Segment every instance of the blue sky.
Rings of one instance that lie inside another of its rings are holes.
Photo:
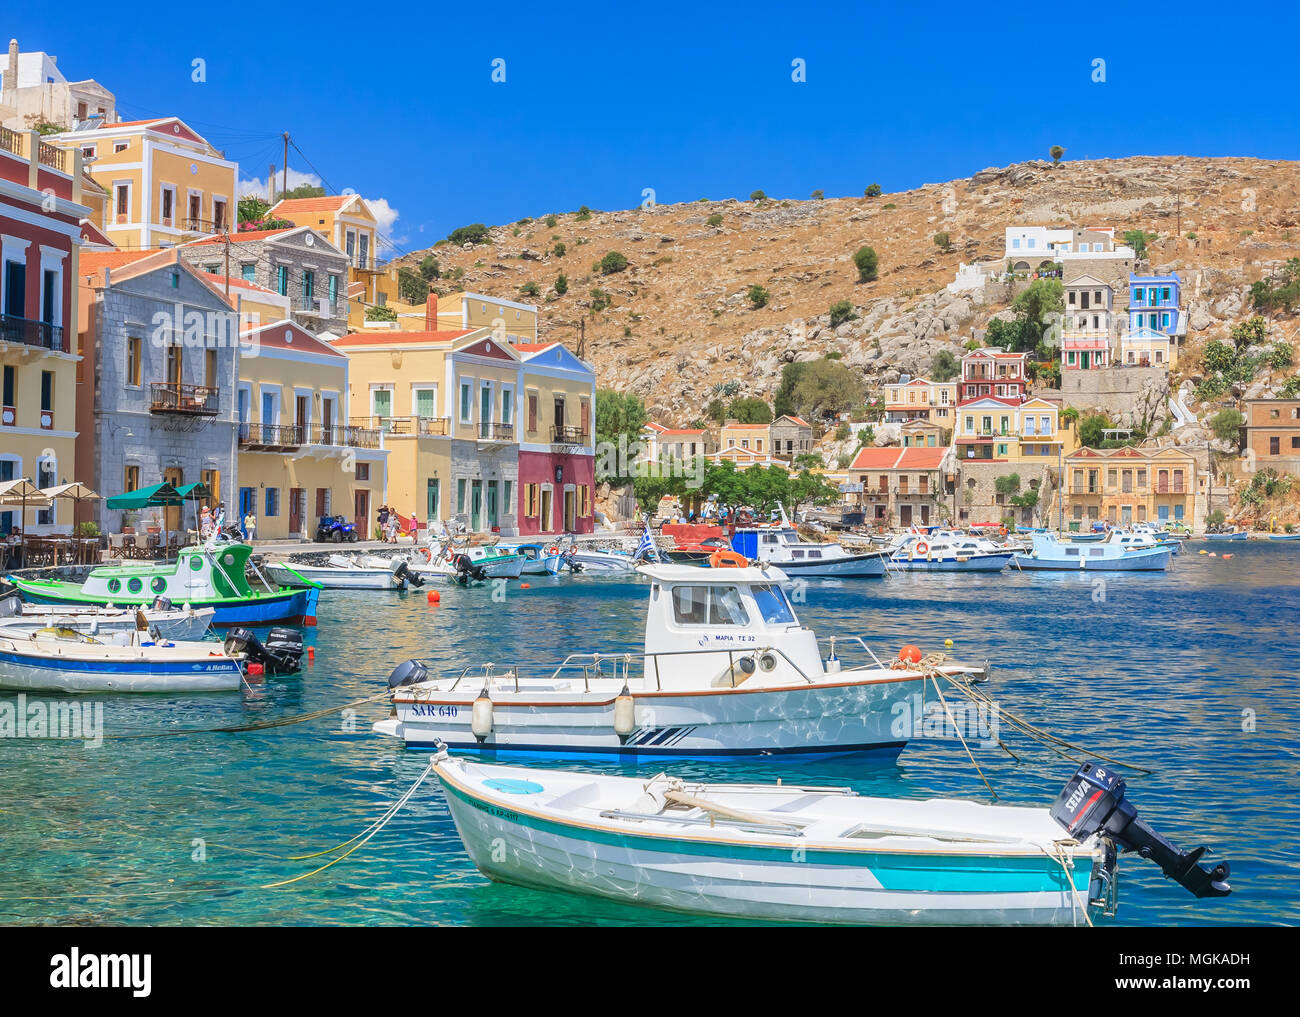
[[[120,5],[113,10],[73,1],[51,8],[13,4],[1,27],[27,50],[51,51],[68,78],[94,77],[115,93],[124,118],[178,114],[241,164],[241,178],[265,180],[269,162],[281,163],[280,132],[288,129],[306,158],[290,150],[290,171],[318,172],[330,186],[385,200],[395,214],[391,236],[401,249],[416,250],[469,222],[497,223],[579,208],[631,208],[653,187],[658,203],[741,196],[759,188],[774,197],[858,195],[873,180],[889,191],[966,176],[982,168],[1044,156],[1053,143],[1067,147],[1067,159],[1151,154],[1242,155],[1293,160],[1300,136],[1292,67],[1264,41],[1294,38],[1300,16],[1294,9],[1188,3],[1145,8],[1122,3],[921,5],[865,3],[783,5],[621,4],[459,4],[450,12],[423,5],[312,4],[309,14],[274,4],[244,6],[234,18],[207,6]],[[193,59],[206,61],[206,82],[191,81]],[[805,60],[806,82],[791,81],[795,59]],[[491,81],[495,59],[505,60],[505,83]],[[1105,60],[1105,82],[1093,81],[1095,59]]]

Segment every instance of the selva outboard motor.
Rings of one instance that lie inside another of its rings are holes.
[[[457,554],[453,560],[453,564],[457,571],[454,579],[462,585],[467,585],[470,581],[483,582],[488,578],[486,568],[475,563],[466,554]]]
[[[390,674],[388,681],[390,690],[410,685],[418,684],[426,680],[428,676],[427,666],[421,661],[417,659],[410,659],[396,667]]]
[[[1094,761],[1082,765],[1067,784],[1050,810],[1051,816],[1076,840],[1083,841],[1094,835],[1110,839],[1123,851],[1133,851],[1159,865],[1166,876],[1178,882],[1198,898],[1227,896],[1232,890],[1228,882],[1229,864],[1224,861],[1210,870],[1198,863],[1207,850],[1204,845],[1185,852],[1166,840],[1137,818],[1137,810],[1125,797],[1126,783],[1119,775]]]
[[[403,561],[399,561],[392,570],[393,577],[405,585],[409,585],[418,588],[424,584],[424,578],[410,570],[407,563]]]
[[[248,663],[261,665],[266,673],[273,674],[292,673],[300,670],[300,661],[304,651],[302,632],[294,628],[280,627],[270,629],[265,643],[258,640],[248,628],[238,627],[230,630],[224,642],[225,652],[230,655],[242,654]]]

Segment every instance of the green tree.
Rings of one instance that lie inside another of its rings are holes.
[[[283,192],[278,196],[278,200],[305,198],[324,197],[326,193],[325,188],[321,186],[317,186],[304,183]]]
[[[930,375],[932,380],[938,382],[946,382],[955,378],[960,372],[960,362],[953,352],[945,349],[937,352],[932,360]]]
[[[595,435],[598,443],[609,443],[614,446],[618,445],[620,436],[625,436],[629,446],[641,439],[642,430],[648,421],[648,414],[643,401],[633,393],[621,393],[613,389],[597,389],[595,404]]]
[[[860,406],[865,398],[865,387],[861,378],[854,370],[835,360],[825,359],[805,362],[796,376],[789,399],[795,414],[807,418],[829,418]]]
[[[1148,233],[1140,229],[1135,229],[1124,232],[1124,240],[1127,245],[1132,247],[1138,260],[1146,257],[1148,245],[1157,239],[1157,235],[1153,233]]]
[[[1237,354],[1233,347],[1219,340],[1211,340],[1206,346],[1202,354],[1202,362],[1204,370],[1210,374],[1224,374],[1231,373],[1236,364]]]
[[[853,306],[847,299],[833,304],[829,307],[830,327],[836,328],[841,324],[856,317],[853,310]]]
[[[754,190],[750,196],[750,200],[756,203],[764,201],[767,197],[762,190]]]
[[[584,205],[582,205],[575,215],[575,221],[580,222],[584,222],[590,220],[592,211],[591,209]]]
[[[1210,421],[1210,427],[1216,437],[1222,440],[1237,443],[1239,436],[1239,430],[1244,423],[1244,415],[1236,409],[1228,408],[1217,413]]]
[[[873,183],[868,185],[864,192],[864,196],[868,198],[874,198],[880,196],[882,192],[881,186],[877,183]]]
[[[426,255],[419,264],[418,270],[421,277],[427,281],[431,281],[441,277],[441,272],[438,260],[433,255]]]
[[[727,413],[727,408],[725,403],[721,399],[715,398],[710,401],[706,411],[706,415],[708,419],[720,424],[725,422]]]
[[[252,222],[260,222],[266,219],[271,207],[269,203],[263,199],[254,195],[245,195],[238,200],[237,207],[237,219],[239,223]]]
[[[535,297],[539,294],[539,289],[538,285],[535,281],[529,280],[520,287],[521,294],[531,297]]]
[[[366,307],[365,316],[365,320],[370,321],[397,321],[397,314],[394,309],[385,305],[371,305]]]
[[[1267,322],[1263,317],[1256,315],[1245,321],[1234,325],[1230,330],[1230,336],[1236,349],[1239,353],[1252,346],[1264,345],[1267,338]]]
[[[466,226],[462,226],[452,231],[446,239],[452,244],[459,246],[466,243],[477,244],[489,241],[490,235],[487,227],[482,223],[477,223]]]
[[[952,245],[949,232],[943,231],[934,235],[932,239],[935,245],[945,252],[949,251]]]
[[[568,292],[568,282],[567,277],[562,271],[557,277],[554,286],[555,292],[562,296]]]
[[[1113,428],[1113,424],[1109,417],[1099,414],[1091,414],[1080,421],[1078,428],[1079,440],[1082,446],[1092,448],[1100,447],[1104,437],[1102,431]]]
[[[628,262],[625,256],[616,251],[611,251],[604,255],[598,264],[599,270],[602,275],[609,275],[626,270],[628,266]]]
[[[557,217],[553,214],[548,214],[545,218],[545,226],[548,228],[554,228],[558,223]]]
[[[875,281],[878,277],[878,258],[874,249],[869,246],[862,246],[853,256],[852,260],[859,273],[859,282],[868,282]]]
[[[427,299],[429,292],[429,283],[418,271],[403,267],[398,270],[398,294],[400,299],[409,304],[423,304]]]
[[[1054,165],[1058,164],[1065,153],[1066,149],[1058,145],[1054,145],[1049,149],[1049,153],[1053,161]]]
[[[714,213],[708,217],[707,224],[711,227],[720,227],[723,222],[723,216],[719,213]]]
[[[566,245],[562,242],[556,242],[553,248],[553,252],[556,257],[564,257],[567,249]]]
[[[811,194],[811,199],[818,201],[824,200],[824,191],[820,189],[814,190]]]
[[[742,423],[768,424],[773,419],[771,408],[763,399],[756,397],[740,397],[731,402],[727,410],[728,417]]]
[[[747,295],[753,309],[759,309],[763,307],[768,303],[770,296],[769,292],[761,285],[756,283],[750,286]]]

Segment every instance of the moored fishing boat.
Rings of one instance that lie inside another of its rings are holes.
[[[1134,544],[1125,542],[1125,534],[1114,530],[1105,541],[1081,544],[1061,541],[1053,533],[1034,534],[1032,550],[1016,554],[1012,563],[1018,568],[1028,570],[1103,570],[1108,571],[1165,570],[1170,566],[1171,548],[1146,541]]]
[[[150,605],[134,608],[86,607],[70,605],[47,605],[24,603],[16,593],[0,600],[0,631],[29,633],[51,626],[70,628],[92,635],[103,633],[143,629],[161,637],[174,640],[201,640],[212,624],[215,613],[214,608],[197,608],[187,605],[175,608],[162,597]]]
[[[1221,532],[1206,532],[1203,537],[1209,541],[1239,541],[1248,539],[1248,533],[1244,530]]]
[[[557,575],[561,570],[561,558],[558,546],[552,545],[548,547],[534,543],[497,545],[500,552],[518,555],[521,560],[521,575]]]
[[[831,923],[992,925],[1081,925],[1117,903],[1117,849],[1141,851],[1199,898],[1228,895],[1226,862],[1209,871],[1197,863],[1204,847],[1184,853],[1143,824],[1124,795],[1124,783],[1093,763],[1082,766],[1049,810],[941,799],[917,800],[860,797],[849,788],[714,783],[680,779],[668,774],[639,778],[492,765],[450,756],[443,748],[433,764],[459,835],[474,865],[493,880],[538,888],[563,890],[641,905],[708,915]]]
[[[245,575],[252,548],[243,543],[213,543],[181,548],[174,563],[134,563],[93,569],[84,583],[55,580],[36,580],[14,576],[6,577],[28,601],[43,604],[90,606],[132,606],[152,604],[160,595],[199,608],[214,608],[213,624],[218,626],[284,623],[314,625],[320,589],[315,585],[305,588],[272,587],[267,582],[265,591],[252,588]]]
[[[1268,538],[1271,541],[1300,541],[1300,533],[1293,534],[1270,534]]]
[[[394,714],[374,726],[377,732],[403,739],[408,747],[428,749],[441,741],[463,751],[585,756],[719,758],[749,755],[868,753],[892,759],[913,733],[898,722],[897,705],[920,693],[928,677],[924,669],[880,664],[843,668],[832,643],[824,660],[815,634],[799,622],[780,584],[788,578],[776,568],[726,567],[704,570],[686,564],[643,565],[640,570],[650,581],[643,653],[572,654],[557,665],[446,664],[416,659],[398,666],[389,678]],[[979,669],[940,663],[942,672],[954,676],[978,674]]]
[[[980,546],[979,538],[968,538],[958,535],[907,535],[886,560],[891,570],[944,572],[965,571],[997,572],[1005,568],[1017,550],[1011,547],[988,549]]]
[[[738,527],[732,536],[731,545],[734,551],[749,559],[765,562],[780,569],[791,577],[818,578],[862,578],[884,576],[886,552],[878,550],[856,553],[847,552],[840,544],[832,542],[818,543],[801,540],[795,528],[789,524],[782,513],[783,525]]]

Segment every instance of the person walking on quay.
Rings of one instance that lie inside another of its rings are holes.
[[[400,524],[400,518],[394,509],[390,509],[388,514],[386,542],[397,544]]]
[[[246,543],[251,544],[254,538],[256,526],[256,519],[250,509],[243,518],[243,535]]]
[[[381,541],[387,542],[389,511],[387,505],[383,505],[379,508],[377,517]]]
[[[417,513],[413,511],[410,518],[409,533],[412,538],[412,543],[417,546],[419,542],[419,523]]]

